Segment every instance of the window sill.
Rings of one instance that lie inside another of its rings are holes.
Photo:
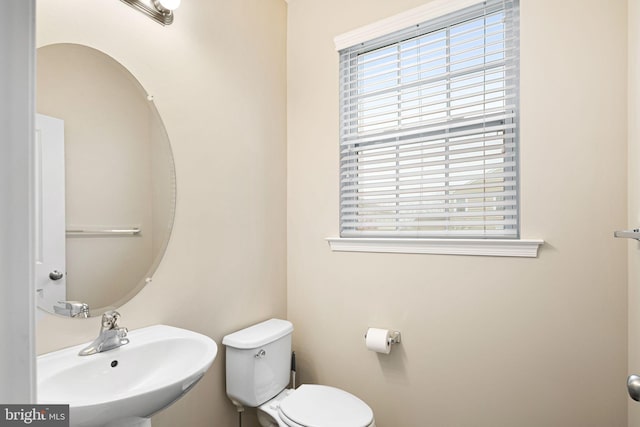
[[[416,254],[434,254],[457,255],[514,257],[524,257],[537,258],[538,249],[545,241],[538,239],[528,240],[512,239],[438,239],[396,238],[345,238],[333,237],[327,239],[332,251],[349,252],[401,253]]]

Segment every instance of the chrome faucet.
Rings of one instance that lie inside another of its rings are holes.
[[[120,314],[116,311],[108,311],[103,314],[101,327],[99,335],[91,344],[79,352],[80,356],[90,355],[110,350],[129,343],[129,339],[127,337],[127,329],[124,327],[119,327],[117,324]]]
[[[53,306],[54,310],[56,314],[64,315],[69,317],[78,318],[88,318],[90,315],[89,305],[78,301],[59,301],[57,302],[63,306]]]

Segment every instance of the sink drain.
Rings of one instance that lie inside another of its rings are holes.
[[[112,368],[116,367],[118,365],[118,361],[117,360],[113,360],[110,365],[111,365]]]

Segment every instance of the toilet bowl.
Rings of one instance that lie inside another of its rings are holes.
[[[355,396],[341,389],[324,385],[306,384],[294,389],[287,389],[290,373],[292,323],[285,320],[271,319],[225,336],[222,342],[226,347],[226,385],[228,398],[240,409],[245,406],[257,408],[259,424],[264,427],[375,427],[373,412],[367,404]]]
[[[375,427],[372,411],[368,405],[355,396],[341,389],[322,385],[301,385],[297,390],[287,389],[283,391],[274,398],[265,403],[258,408],[258,419],[262,427],[299,427],[320,426],[343,427]]]

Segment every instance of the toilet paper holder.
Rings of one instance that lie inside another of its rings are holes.
[[[395,344],[399,344],[401,341],[401,333],[398,331],[390,331],[389,334],[388,342],[390,345]],[[367,337],[367,332],[364,335],[365,341]]]

